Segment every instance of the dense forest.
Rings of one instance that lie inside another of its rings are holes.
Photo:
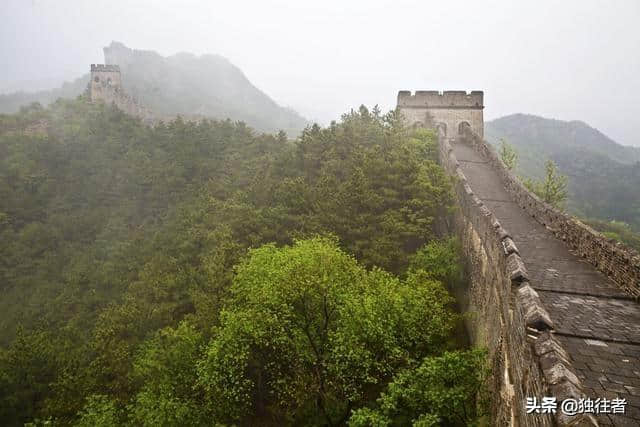
[[[640,198],[640,147],[621,146],[598,131],[579,121],[568,122],[521,114],[515,114],[485,123],[485,134],[489,142],[499,145],[502,139],[513,146],[517,152],[518,158],[516,172],[526,178],[541,179],[545,172],[545,162],[550,159],[557,165],[559,172],[568,177],[568,193],[567,208],[569,212],[588,221],[594,227],[639,249],[637,242],[640,238]]]
[[[150,128],[110,106],[89,104],[82,98],[57,101],[45,108],[36,103],[11,115],[0,115],[0,415],[1,425],[264,425],[470,425],[483,416],[484,353],[465,349],[458,334],[459,322],[451,292],[463,283],[456,240],[435,232],[454,206],[450,180],[436,162],[436,141],[432,131],[405,129],[395,111],[383,115],[377,108],[352,111],[327,127],[309,126],[293,141],[284,132],[262,135],[241,122],[205,120],[193,123],[179,118]]]
[[[155,117],[174,118],[177,114],[196,119],[205,117],[223,119],[241,120],[257,130],[273,132],[282,129],[291,136],[297,136],[308,122],[293,110],[282,107],[250,82],[241,70],[224,57],[210,54],[201,56],[185,53],[164,57],[153,51],[133,50],[118,42],[113,42],[104,49],[105,63],[119,65],[122,73],[122,81],[125,91],[154,113]],[[56,89],[34,92],[22,92],[0,95],[0,113],[15,113],[22,106],[34,102],[46,105],[61,97],[73,99],[84,92],[89,81],[89,73]]]

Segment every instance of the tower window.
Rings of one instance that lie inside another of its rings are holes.
[[[99,77],[97,76],[95,76],[94,80],[95,82],[99,82]]]

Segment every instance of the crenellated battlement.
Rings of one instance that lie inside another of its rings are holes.
[[[122,86],[120,69],[118,65],[95,64],[91,64],[91,77],[89,87],[91,100],[94,102],[99,100],[110,103],[114,100],[112,98],[121,96],[121,90]]]
[[[145,122],[152,122],[152,113],[148,110],[135,99],[128,95],[125,91],[122,84],[122,78],[119,65],[109,64],[91,64],[91,78],[88,87],[91,102],[102,102],[108,104],[114,104],[121,110],[130,115],[142,118]]]
[[[460,133],[460,127],[466,124],[482,137],[483,133],[483,123],[484,93],[480,91],[427,91],[419,90],[414,92],[403,90],[398,92],[397,107],[409,126],[415,126],[437,128],[443,128],[447,137],[453,137]]]
[[[118,65],[106,64],[91,64],[91,71],[94,72],[120,72],[120,68]]]
[[[115,72],[120,73],[120,68],[118,65],[104,64],[91,64],[91,72]]]
[[[399,107],[412,108],[463,108],[480,109],[484,108],[483,101],[483,91],[472,91],[468,93],[465,91],[417,91],[412,95],[411,91],[402,90],[398,92],[397,104]]]

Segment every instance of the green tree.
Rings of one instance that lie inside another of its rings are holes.
[[[530,179],[525,179],[524,184],[529,190],[533,192],[545,202],[557,208],[563,209],[568,196],[567,186],[568,180],[567,176],[560,174],[555,163],[551,160],[547,160],[545,164],[545,177],[543,181],[539,181]]]
[[[422,270],[432,278],[452,287],[460,283],[462,279],[462,270],[461,249],[458,241],[454,236],[440,241],[436,240],[430,242],[422,247],[410,257],[409,271],[417,271]]]
[[[405,129],[397,113],[359,107],[327,127],[309,126],[295,142],[283,135],[259,134],[241,122],[203,120],[192,123],[180,118],[150,128],[110,106],[79,100],[58,101],[45,108],[31,106],[14,115],[0,115],[0,313],[0,424],[15,425],[52,420],[65,426],[83,418],[87,424],[109,419],[137,424],[199,424],[190,414],[218,414],[222,409],[211,403],[222,399],[197,368],[201,349],[234,344],[230,318],[248,316],[237,327],[247,328],[247,342],[258,342],[252,334],[266,330],[270,313],[256,309],[244,313],[231,290],[235,267],[249,249],[273,242],[272,250],[317,235],[336,234],[345,253],[354,254],[354,278],[323,293],[309,284],[309,299],[296,296],[311,309],[276,312],[296,319],[298,331],[305,312],[314,326],[306,348],[294,340],[288,358],[302,357],[303,365],[281,363],[287,379],[307,373],[289,384],[273,383],[260,366],[256,345],[249,348],[249,368],[242,375],[267,395],[249,396],[255,422],[265,422],[261,415],[275,413],[279,419],[341,420],[350,408],[371,401],[398,368],[416,363],[420,355],[443,348],[450,338],[448,296],[438,281],[449,282],[455,268],[441,259],[450,252],[435,245],[420,253],[425,258],[406,272],[412,253],[435,238],[433,224],[450,210],[453,200],[449,178],[437,163],[437,141],[432,131]],[[317,305],[324,294],[341,312],[330,317],[329,332],[322,336]],[[269,285],[275,291],[285,289],[294,297],[300,289],[287,266],[277,276],[287,285]],[[280,389],[300,394],[283,411],[271,391]],[[202,387],[182,387],[174,378],[193,383],[195,375]],[[441,317],[425,320],[424,307]],[[433,329],[422,331],[414,324],[431,324]],[[306,387],[313,391],[309,400],[301,391]]]
[[[200,366],[200,382],[220,421],[248,423],[270,418],[276,423],[334,424],[343,422],[352,408],[360,406],[400,369],[414,364],[424,356],[441,352],[456,318],[449,306],[452,300],[441,284],[420,273],[410,275],[404,282],[378,269],[368,271],[339,249],[333,241],[321,238],[296,242],[295,246],[279,248],[269,245],[252,251],[246,261],[238,266],[230,304],[222,313],[221,325],[210,345]]]
[[[622,242],[639,251],[640,251],[640,234],[632,229],[629,225],[620,221],[604,221],[592,219],[580,219],[607,237]]]
[[[517,167],[518,159],[518,154],[514,147],[506,142],[504,139],[500,139],[500,148],[499,152],[501,159],[508,169],[512,171]]]
[[[197,379],[196,364],[201,355],[203,344],[202,335],[191,325],[183,321],[175,329],[169,327],[161,330],[143,344],[134,363],[133,376],[143,386],[127,409],[131,421],[134,425],[149,426],[184,426],[207,425],[208,415],[202,404],[199,394],[195,386]]]
[[[43,406],[49,385],[56,377],[57,354],[49,333],[38,331],[28,332],[19,327],[16,338],[9,349],[5,351],[0,350],[0,419],[9,424],[20,425],[29,419],[29,415],[37,412]]]
[[[122,412],[117,406],[114,400],[105,395],[93,395],[88,397],[87,402],[82,410],[80,411],[78,420],[74,424],[75,427],[117,427],[123,425],[123,416]]]
[[[486,396],[482,392],[486,376],[488,372],[485,366],[485,355],[482,350],[447,352],[441,356],[424,358],[419,366],[404,370],[395,377],[378,400],[375,408],[363,408],[355,411],[349,420],[349,426],[356,427],[379,426],[436,426],[479,425],[479,418],[485,414],[486,406]]]
[[[329,232],[338,236],[345,247],[368,267],[378,266],[395,273],[400,273],[407,267],[408,255],[434,237],[433,225],[435,218],[447,214],[453,202],[450,179],[436,162],[436,141],[434,132],[420,129],[409,133],[393,113],[382,116],[361,106],[359,110],[344,115],[340,123],[333,123],[325,129],[315,126],[305,130],[291,153],[280,160],[284,164],[278,168],[278,175],[262,180],[250,193],[250,197],[268,205],[272,209],[282,209],[280,217],[287,220],[289,227],[282,227],[284,235],[295,237]],[[273,199],[264,200],[264,194],[274,194]]]

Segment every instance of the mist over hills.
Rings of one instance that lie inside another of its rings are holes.
[[[105,63],[120,65],[122,73],[123,85],[128,93],[136,98],[160,118],[180,114],[189,118],[205,117],[243,121],[260,131],[272,131],[283,130],[294,136],[306,126],[307,120],[291,109],[282,107],[250,82],[241,70],[222,56],[209,54],[200,56],[182,52],[165,58],[154,51],[134,50],[118,42],[114,42],[104,48]],[[0,95],[0,113],[9,113],[18,111],[20,107],[35,102],[46,105],[60,98],[72,98],[81,94],[86,88],[89,78],[89,73],[56,89],[30,93],[22,92]]]
[[[17,112],[21,107],[26,106],[32,103],[37,102],[43,105],[47,105],[59,98],[70,99],[82,94],[86,88],[89,81],[89,73],[86,74],[70,82],[65,82],[58,88],[47,90],[34,91],[34,92],[21,91],[4,94],[0,94],[0,113],[8,114]]]
[[[627,223],[640,230],[640,152],[640,148],[620,145],[599,131],[580,121],[564,121],[523,114],[514,114],[485,123],[485,135],[488,141],[497,145],[502,138],[515,147],[519,155],[517,173],[527,177],[541,178],[544,170],[544,162],[549,158],[556,162],[561,172],[569,177],[569,210],[578,215],[605,220],[615,220]]]
[[[606,220],[620,220],[640,229],[640,162],[640,147],[623,146],[582,121],[563,121],[522,114],[514,114],[485,123],[485,133],[488,140],[496,145],[502,137],[514,146],[519,154],[518,173],[528,177],[541,178],[546,158],[554,159],[563,173],[569,176],[570,198],[568,204],[570,211],[579,215]],[[170,118],[179,114],[189,118],[205,117],[243,121],[259,131],[272,132],[283,129],[291,136],[296,135],[309,123],[293,110],[282,107],[250,82],[241,70],[222,56],[209,54],[200,56],[182,52],[165,58],[153,51],[131,49],[118,41],[104,48],[105,63],[120,65],[124,89],[160,118]],[[89,77],[88,73],[55,89],[30,93],[22,92],[0,95],[0,113],[16,112],[23,106],[36,102],[46,105],[60,98],[73,98],[85,92]]]

